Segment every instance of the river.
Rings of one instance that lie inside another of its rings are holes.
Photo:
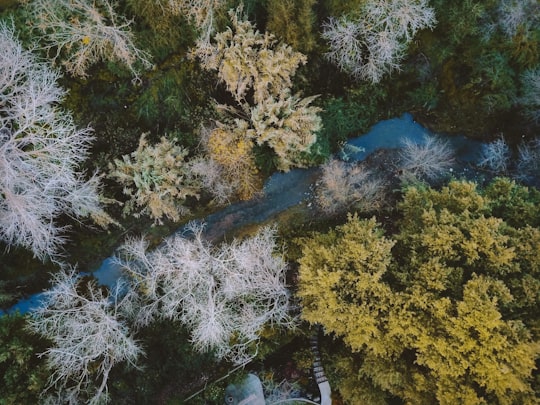
[[[318,177],[319,169],[314,167],[307,169],[295,169],[285,173],[275,173],[266,182],[260,195],[250,200],[232,204],[217,212],[200,219],[205,225],[205,237],[210,240],[216,240],[229,233],[249,225],[264,222],[293,206],[300,204],[308,197],[312,186]],[[404,139],[409,139],[416,143],[421,144],[425,142],[426,137],[437,136],[416,122],[410,114],[407,113],[400,117],[382,121],[374,125],[369,132],[347,141],[353,147],[344,147],[348,160],[361,161],[374,152],[380,149],[394,149],[399,148]],[[473,163],[479,159],[482,143],[459,135],[441,136],[448,140],[455,152],[456,160],[465,163]],[[112,256],[103,261],[99,268],[92,272],[82,274],[92,274],[101,285],[112,287],[121,274],[121,270],[114,262]],[[40,305],[42,293],[37,293],[20,300],[14,305],[1,313],[11,313],[17,311],[25,313]],[[183,230],[179,229],[177,233]]]

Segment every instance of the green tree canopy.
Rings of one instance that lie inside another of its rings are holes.
[[[440,191],[418,186],[408,188],[398,208],[401,218],[391,240],[374,219],[367,220],[349,215],[348,222],[325,234],[318,233],[301,240],[300,277],[299,293],[303,306],[303,318],[309,322],[322,324],[326,332],[340,337],[353,353],[333,357],[331,368],[337,377],[336,385],[345,399],[353,403],[385,404],[390,397],[397,397],[409,404],[530,404],[535,403],[532,375],[540,349],[536,336],[538,307],[540,256],[538,252],[540,230],[526,223],[515,224],[516,209],[503,210],[501,202],[505,200],[529,209],[528,218],[537,218],[540,208],[525,204],[535,194],[505,179],[497,179],[482,193],[473,182],[454,181]]]
[[[45,366],[45,360],[38,357],[36,353],[42,352],[46,349],[47,341],[33,334],[27,330],[26,318],[18,313],[12,314],[0,314],[0,405],[38,403],[41,391],[46,387],[49,374]]]

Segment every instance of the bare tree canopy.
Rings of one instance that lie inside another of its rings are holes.
[[[33,54],[23,49],[11,28],[5,24],[0,24],[0,47],[2,51],[0,58],[0,237],[8,246],[17,245],[30,249],[37,258],[54,257],[64,241],[62,230],[54,221],[61,213],[76,217],[92,216],[101,226],[112,221],[100,208],[97,176],[86,180],[78,167],[87,158],[91,136],[89,128],[77,129],[69,112],[61,110],[57,105],[63,98],[64,92],[57,84],[58,74],[43,63],[37,61]]]

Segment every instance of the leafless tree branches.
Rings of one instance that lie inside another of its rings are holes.
[[[385,183],[383,179],[367,168],[363,165],[358,163],[347,163],[333,158],[322,166],[322,174],[317,186],[315,194],[317,204],[322,211],[329,214],[346,211],[350,209],[354,209],[362,211],[372,211],[381,208],[384,203],[385,197]]]
[[[505,140],[501,137],[490,143],[482,145],[480,162],[479,160],[478,166],[486,168],[498,174],[502,174],[507,172],[510,160],[512,154],[509,146]]]
[[[251,357],[261,329],[267,324],[291,326],[292,320],[289,314],[289,294],[285,286],[285,276],[286,264],[276,252],[275,229],[263,228],[254,237],[215,246],[203,240],[201,225],[191,223],[188,229],[192,237],[177,236],[167,239],[165,246],[149,253],[143,240],[133,238],[122,247],[117,261],[122,265],[130,281],[132,290],[136,291],[129,316],[133,318],[135,325],[144,326],[159,318],[179,321],[190,329],[193,344],[199,350],[214,350],[218,358],[227,358],[236,363],[242,363]]]
[[[110,297],[92,282],[84,283],[77,276],[74,271],[63,271],[54,275],[52,288],[44,292],[44,305],[34,311],[30,320],[30,328],[48,339],[52,342],[52,346],[43,354],[52,372],[50,379],[50,388],[55,388],[54,401],[61,403],[77,404],[84,401],[90,404],[103,403],[107,398],[107,383],[110,371],[115,364],[125,361],[134,365],[142,350],[131,335],[128,327],[120,315],[124,300],[120,298],[120,284]]]
[[[363,4],[358,14],[360,17],[342,16],[338,18],[331,17],[323,26],[322,37],[328,42],[330,49],[326,56],[342,70],[350,74],[355,78],[361,80],[367,80],[377,84],[385,74],[399,69],[407,45],[418,31],[425,28],[433,28],[436,23],[434,11],[428,4],[427,0],[369,0]]]
[[[415,142],[407,138],[403,140],[403,145],[399,152],[399,167],[403,173],[405,179],[410,178],[418,180],[429,180],[433,181],[442,176],[451,168],[454,163],[454,152],[449,143],[435,136],[425,136],[424,142],[420,143]]]
[[[54,221],[62,213],[77,217],[91,216],[99,223],[103,225],[111,221],[100,207],[98,189],[98,178],[94,176],[88,180],[78,171],[79,165],[87,158],[89,145],[92,139],[89,128],[77,129],[69,112],[60,110],[57,105],[65,93],[57,84],[59,74],[37,61],[31,53],[23,49],[16,39],[11,28],[3,23],[0,27],[0,46],[2,53],[0,60],[0,238],[10,245],[19,245],[29,249],[39,258],[54,257],[63,241],[62,230]]]
[[[140,68],[151,68],[150,56],[135,45],[133,35],[130,29],[130,22],[118,14],[113,6],[113,2],[108,0],[98,0],[94,1],[84,0],[33,0],[29,5],[31,20],[35,22],[35,27],[40,31],[45,42],[44,47],[53,59],[61,63],[69,74],[80,77],[87,77],[88,68],[96,62],[110,60],[119,62],[125,65],[137,79]]]

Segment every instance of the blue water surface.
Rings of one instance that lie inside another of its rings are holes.
[[[204,236],[209,240],[215,240],[224,236],[225,232],[231,232],[247,225],[265,221],[293,206],[299,204],[307,198],[310,190],[318,175],[318,167],[308,169],[295,169],[285,173],[275,173],[266,181],[262,193],[249,201],[244,201],[229,205],[220,211],[212,214],[200,220],[206,224]],[[412,114],[406,113],[400,117],[382,121],[374,125],[368,133],[349,140],[347,144],[353,147],[343,148],[348,160],[362,161],[372,153],[380,149],[398,149],[406,138],[418,144],[423,144],[428,136],[438,136],[414,121]],[[457,159],[463,162],[473,162],[478,160],[482,144],[465,136],[441,136],[448,141],[454,149]],[[109,257],[103,261],[100,267],[91,273],[97,280],[99,284],[112,288],[121,275],[121,268]],[[39,306],[43,298],[42,292],[21,300],[6,311],[10,313],[16,311],[25,313]],[[184,229],[180,228],[176,233],[182,233]]]

